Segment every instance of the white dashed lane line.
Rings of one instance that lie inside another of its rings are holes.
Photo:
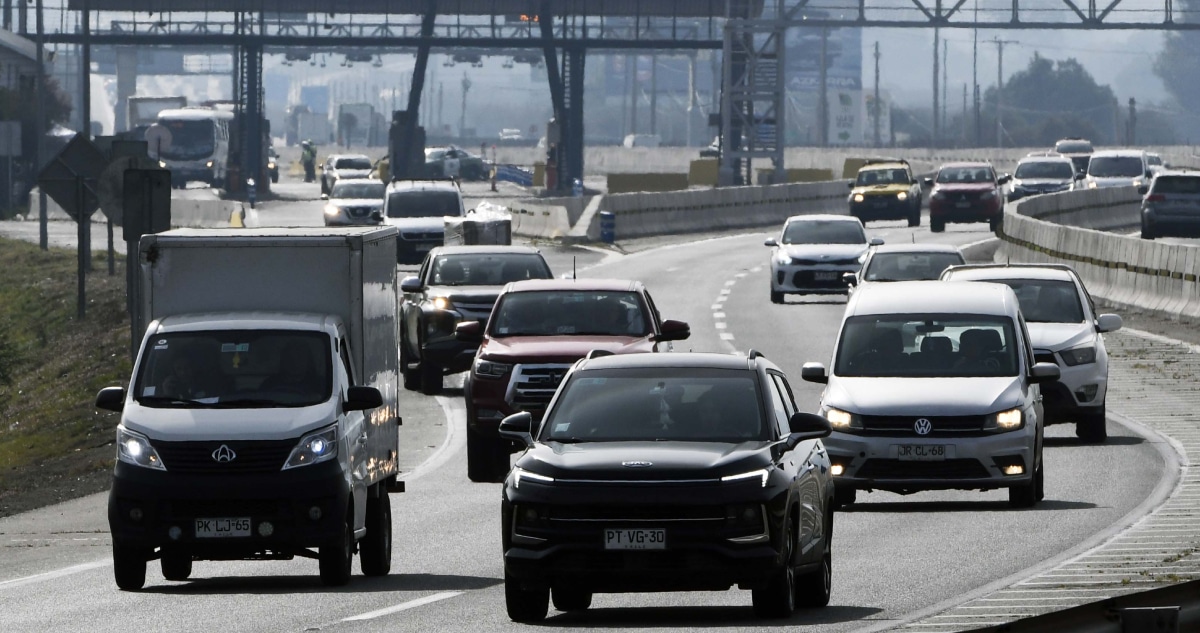
[[[341,621],[348,622],[370,620],[414,608],[462,595],[462,591],[451,591],[449,592],[442,592],[381,609],[345,618]]]

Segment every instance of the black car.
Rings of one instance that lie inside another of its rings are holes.
[[[502,534],[507,612],[513,621],[532,622],[546,617],[550,598],[560,611],[587,610],[594,593],[689,591],[724,591],[735,585],[752,591],[755,614],[764,617],[788,617],[796,606],[824,607],[830,599],[834,491],[828,457],[820,439],[831,432],[824,418],[798,411],[785,374],[753,349],[747,356],[696,353],[591,355],[575,364],[560,386],[541,423],[533,426],[528,411],[510,415],[500,425],[501,434],[527,446],[505,480],[502,503]]]
[[[417,275],[402,280],[401,287],[404,297],[401,307],[401,367],[406,388],[432,395],[441,391],[444,375],[469,370],[479,344],[456,339],[455,329],[459,322],[474,320],[486,322],[501,290],[509,282],[527,279],[550,279],[553,274],[540,252],[529,246],[458,246],[436,247],[427,255]]]

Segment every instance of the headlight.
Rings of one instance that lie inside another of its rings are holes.
[[[1060,352],[1064,362],[1069,366],[1075,366],[1083,364],[1094,363],[1096,360],[1096,347],[1091,345],[1087,346],[1078,347]]]
[[[862,425],[858,417],[850,413],[834,408],[829,408],[825,410],[824,415],[831,426],[835,430],[861,429]]]
[[[753,471],[721,477],[721,482],[734,482],[758,479],[761,487],[766,487],[769,474],[768,469],[759,469]]]
[[[214,161],[210,160],[206,162],[206,167],[208,168],[212,168],[214,165]]]
[[[1018,407],[989,416],[983,430],[1001,431],[1000,432],[1016,430],[1022,428],[1024,421],[1022,412]]]
[[[775,258],[777,263],[781,265],[789,265],[792,263],[792,259],[785,251],[780,251]]]
[[[161,160],[160,159],[159,164],[160,168],[165,168],[167,167],[167,163],[165,161]]]
[[[521,483],[522,479],[526,479],[540,483],[547,484],[552,483],[556,480],[552,477],[538,474],[515,466],[512,471],[514,488],[519,488]]]
[[[860,194],[854,194],[853,199],[854,202],[859,203],[863,202],[864,198],[863,194],[859,193]]]
[[[901,201],[905,201],[908,197],[908,193],[906,192],[899,192],[897,195],[897,200]]]
[[[166,470],[156,450],[145,436],[128,430],[118,425],[117,434],[118,459],[123,462],[137,466],[158,470]]]
[[[338,452],[337,441],[337,425],[332,425],[314,433],[304,436],[293,450],[283,468],[285,470],[320,463],[335,458]]]
[[[473,370],[476,375],[493,378],[501,378],[508,374],[512,367],[512,364],[500,363],[481,359],[475,361]]]
[[[454,308],[453,304],[451,300],[447,297],[436,297],[432,299],[432,303],[435,308],[439,310],[449,310]]]
[[[1088,183],[1088,188],[1090,189],[1094,189],[1098,187],[1097,181],[1093,180],[1089,180]]]
[[[324,209],[324,214],[327,216],[336,216],[340,214],[341,209],[338,206],[330,204],[332,205],[326,205]]]
[[[1140,187],[1143,183],[1143,180],[1139,178],[1136,178],[1132,180],[1132,186],[1136,187]]]
[[[945,197],[945,194],[941,191],[934,191],[931,195],[931,199],[941,199]]]
[[[275,162],[271,161],[267,163],[267,166],[268,170],[274,170],[276,166]]]

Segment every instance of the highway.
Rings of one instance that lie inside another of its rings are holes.
[[[113,583],[103,494],[0,521],[4,563],[0,568],[0,593],[6,631],[366,631],[490,631],[515,628],[505,614],[499,524],[499,484],[471,484],[466,478],[461,377],[451,377],[445,394],[436,398],[403,392],[402,464],[409,492],[393,497],[395,539],[392,575],[375,580],[356,575],[348,587],[330,590],[320,585],[316,561],[258,562],[198,562],[189,582],[166,582],[151,562],[144,592],[121,593]],[[987,588],[1026,577],[1069,554],[1078,553],[1139,516],[1169,472],[1153,443],[1111,420],[1109,445],[1079,445],[1070,425],[1047,428],[1045,501],[1032,510],[1010,510],[1005,492],[860,493],[859,503],[837,514],[834,535],[834,585],[831,605],[781,622],[757,620],[751,610],[749,592],[598,595],[589,611],[567,615],[553,610],[541,629],[684,631],[712,627],[735,631],[801,625],[816,631],[866,631],[892,628],[940,605],[952,605]],[[556,274],[577,266],[581,276],[635,278],[645,281],[664,317],[689,321],[693,335],[675,349],[731,352],[757,348],[790,374],[801,408],[815,410],[820,388],[798,380],[802,363],[812,360],[828,363],[845,299],[790,298],[785,306],[768,301],[768,249],[762,246],[766,231],[708,239],[667,238],[633,254],[598,249],[543,247]],[[261,203],[256,214],[260,225],[320,225],[321,202],[314,199],[316,185],[284,182],[279,192],[308,200]],[[898,223],[871,223],[868,234],[889,241],[933,241],[962,245],[988,238],[984,225],[952,225],[941,235],[930,234],[926,226],[911,230]],[[467,207],[490,194],[471,186]]]

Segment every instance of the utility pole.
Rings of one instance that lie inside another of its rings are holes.
[[[948,40],[942,40],[942,97],[941,104],[942,108],[941,115],[941,120],[946,132],[947,139],[951,135],[948,116],[948,61],[947,57],[948,47]]]
[[[993,38],[992,42],[997,46],[998,52],[998,73],[996,103],[996,147],[1003,147],[1002,105],[1003,103],[1003,52],[1005,44],[1014,44],[1019,42],[1012,40],[1002,40],[998,38]]]
[[[658,90],[657,75],[657,53],[652,53],[650,57],[651,68],[650,73],[651,90],[650,97],[650,129],[649,133],[652,135],[657,134],[657,94]]]
[[[827,57],[828,27],[822,27],[821,36],[821,44],[819,60],[819,85],[818,121],[819,131],[818,136],[820,147],[828,147],[829,139],[828,95],[827,82]]]
[[[978,29],[973,27],[973,55],[972,78],[973,102],[973,112],[974,144],[977,148],[981,143],[981,120],[979,90],[978,67]],[[975,23],[978,23],[978,0],[975,0],[974,15]]]
[[[466,75],[464,70],[463,78],[461,83],[462,87],[462,104],[460,118],[459,135],[460,141],[466,138],[465,126],[466,112],[468,100],[468,93],[472,83]]]
[[[880,113],[881,109],[879,88],[880,76],[880,72],[879,61],[881,56],[879,43],[877,40],[874,45],[874,98],[872,107],[873,129],[873,142],[875,147],[881,146],[880,129]]]
[[[940,90],[939,89],[939,66],[940,58],[939,51],[940,29],[935,26],[934,33],[933,58],[933,88],[932,145],[937,148],[940,136],[939,121],[940,108],[939,103]]]

